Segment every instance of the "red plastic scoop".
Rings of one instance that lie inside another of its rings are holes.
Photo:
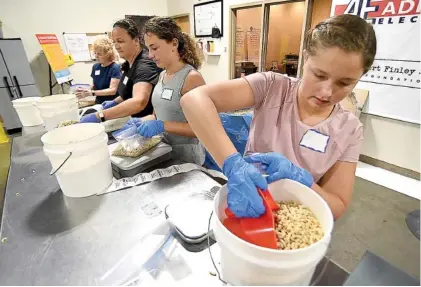
[[[273,211],[279,210],[279,207],[274,200],[268,190],[262,191],[258,188],[258,192],[262,199],[266,210],[264,214],[257,218],[236,218],[229,208],[225,208],[225,212],[228,217],[223,221],[225,227],[238,237],[250,243],[263,247],[274,249],[278,249],[275,229],[275,225]]]

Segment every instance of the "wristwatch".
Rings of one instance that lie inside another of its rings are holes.
[[[105,118],[102,110],[101,110],[99,111],[98,112],[99,118],[101,122],[105,122]]]
[[[91,92],[92,96],[95,96],[95,91],[93,89]]]

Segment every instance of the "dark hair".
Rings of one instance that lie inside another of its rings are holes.
[[[121,19],[114,23],[113,28],[121,28],[127,31],[127,32],[133,40],[134,39],[141,39],[141,32],[138,26],[134,20],[127,18],[125,19]]]
[[[364,73],[368,71],[373,63],[376,53],[377,45],[375,32],[371,24],[367,23],[364,19],[354,15],[345,14],[343,15],[335,16],[327,19],[319,23],[306,34],[306,49],[310,55],[314,55],[319,47],[338,47],[348,52],[362,53]]]
[[[169,17],[154,17],[146,22],[144,28],[144,34],[148,33],[152,33],[156,35],[159,39],[165,40],[169,42],[173,40],[173,39],[177,39],[179,43],[177,48],[181,60],[197,69],[199,69],[202,63],[195,43],[193,39],[187,34],[181,31],[181,29],[173,19]]]

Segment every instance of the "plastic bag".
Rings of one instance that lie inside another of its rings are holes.
[[[219,116],[225,131],[233,144],[237,150],[240,154],[244,154],[249,135],[249,131],[253,115],[250,111],[238,111],[235,113],[220,113]],[[206,156],[204,166],[207,168],[219,171],[221,170],[213,159],[211,155],[206,151]]]
[[[82,89],[82,90],[86,90],[90,89],[90,85],[88,84],[74,84],[70,86],[69,91],[72,94],[76,94],[77,90]]]
[[[162,218],[158,218],[155,220],[150,222],[144,226],[144,234],[139,241],[118,260],[115,265],[104,274],[100,279],[101,285],[107,286],[114,286],[135,285],[139,280],[142,274],[146,272],[145,266],[160,250],[165,249],[166,244],[173,241],[173,237],[171,236],[170,227],[166,220]]]
[[[161,142],[162,138],[160,137],[145,138],[141,136],[137,133],[137,126],[133,126],[127,129],[117,131],[112,133],[113,137],[120,143],[112,153],[113,156],[118,156],[131,157],[135,158],[138,157],[147,151],[154,147]]]

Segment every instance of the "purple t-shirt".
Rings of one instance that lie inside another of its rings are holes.
[[[253,152],[280,152],[296,165],[310,171],[316,183],[337,161],[357,162],[363,144],[363,128],[358,118],[353,114],[343,108],[341,104],[337,104],[328,118],[314,126],[308,126],[300,120],[297,103],[299,80],[294,78],[290,78],[283,75],[271,72],[251,74],[245,78],[248,82],[253,92],[255,100],[254,115],[250,129],[249,138],[246,148],[246,153]]]

